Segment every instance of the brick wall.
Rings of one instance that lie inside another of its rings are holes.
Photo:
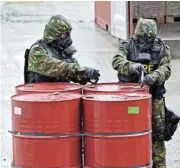
[[[177,17],[180,18],[180,1],[173,1],[175,2],[169,1],[133,1],[133,18],[137,18],[137,19],[141,17],[146,18],[155,18],[157,22],[162,23],[167,22],[165,23],[170,23],[176,21],[173,19]]]

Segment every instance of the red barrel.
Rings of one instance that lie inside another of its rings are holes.
[[[146,85],[144,85],[141,89],[140,84],[141,83],[99,83],[95,85],[94,84],[88,85],[83,88],[83,94],[117,94],[125,92],[130,92],[130,93],[134,92],[138,92],[149,93],[149,87]]]
[[[33,94],[25,94],[12,96],[11,100],[12,102],[12,124],[13,130],[18,132],[41,133],[47,134],[50,133],[71,133],[80,131],[80,110],[79,108],[81,95],[72,93],[35,93]]]
[[[86,168],[107,167],[118,167],[116,168],[123,167],[121,168],[131,167],[146,168],[151,166],[151,133],[147,132],[143,134],[137,134],[134,136],[130,136],[125,135],[121,136],[102,136],[98,137],[94,136],[87,136],[84,138],[85,154],[84,152],[85,162],[85,166]]]
[[[80,125],[80,101],[81,95],[74,93],[64,93],[56,92],[54,93],[42,93],[26,94],[16,95],[11,97],[12,108],[13,150],[13,161],[14,167],[19,167],[48,168],[55,167],[59,168],[64,167],[81,168],[81,138],[78,136],[81,130]]]
[[[53,82],[41,82],[39,83],[33,83],[21,85],[16,86],[16,94],[20,94],[29,93],[40,93],[57,92],[70,92],[77,93],[81,94],[82,88],[83,87],[79,84],[71,83]]]
[[[22,136],[14,135],[13,138],[13,165],[19,167],[28,168],[26,167],[37,168],[81,168],[81,160],[80,141],[80,137],[45,137],[41,136],[41,137],[26,136]]]
[[[85,156],[85,165],[87,168],[104,167],[151,167],[151,95],[147,93],[120,93],[117,95],[83,95],[83,100],[84,132],[86,135],[84,139],[85,147],[84,146]]]
[[[150,94],[138,93],[133,93],[125,94],[122,93],[118,95],[84,95],[83,98],[83,106],[84,128],[83,128],[85,133],[129,133],[146,131],[150,129],[151,127],[151,96]]]

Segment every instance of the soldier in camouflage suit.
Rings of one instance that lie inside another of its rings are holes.
[[[25,71],[24,69],[25,75],[25,83],[42,82],[68,82],[72,81],[78,83],[83,84],[83,85],[90,81],[94,80],[98,81],[100,76],[99,71],[89,67],[83,67],[79,65],[78,61],[71,56],[77,51],[72,45],[71,33],[72,27],[68,20],[64,17],[60,15],[56,15],[51,17],[50,21],[48,23],[45,27],[43,39],[37,41],[31,46],[30,50],[26,50],[25,58]]]
[[[171,59],[170,50],[168,46],[166,46],[162,40],[157,38],[157,26],[155,21],[150,19],[143,19],[141,18],[138,22],[135,31],[135,35],[133,40],[133,38],[126,41],[121,41],[118,53],[113,57],[112,64],[113,68],[118,71],[118,77],[120,82],[139,82],[141,72],[145,71],[144,83],[150,86],[150,92],[152,95],[152,137],[153,145],[152,143],[153,161],[153,168],[166,168],[166,161],[165,159],[166,151],[163,134],[164,136],[165,112],[165,104],[163,96],[166,91],[164,86],[166,79],[167,81],[171,74],[171,68],[170,63]]]

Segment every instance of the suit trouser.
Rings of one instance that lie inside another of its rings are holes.
[[[163,128],[165,123],[165,103],[163,98],[155,99],[153,97],[152,102],[152,138],[152,148],[153,168],[166,168],[166,150],[165,143],[163,139],[164,138],[160,138],[163,132]],[[155,137],[157,138],[154,138]]]

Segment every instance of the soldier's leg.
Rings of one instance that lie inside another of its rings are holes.
[[[166,168],[166,152],[165,143],[163,139],[164,126],[165,122],[165,106],[164,99],[162,98],[158,99],[153,99],[152,102],[152,147],[153,157],[153,168]]]

